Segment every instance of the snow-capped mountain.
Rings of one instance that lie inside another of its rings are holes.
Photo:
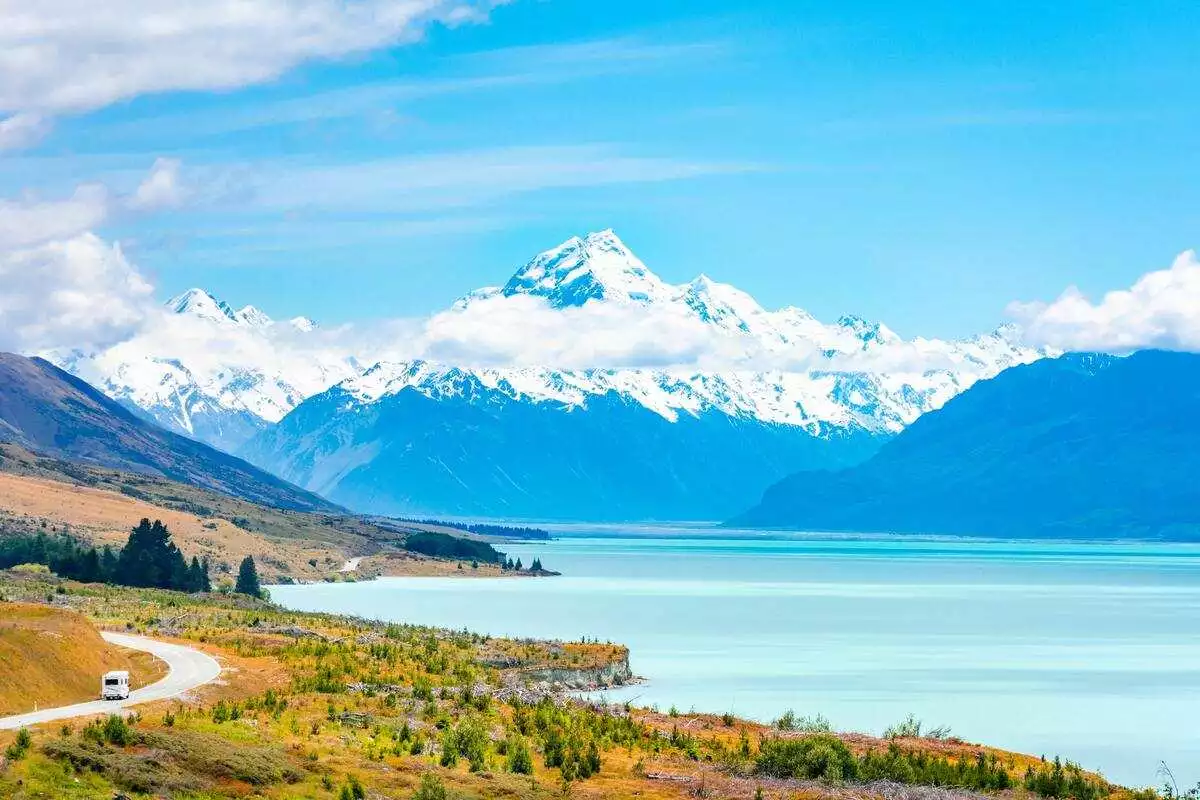
[[[101,352],[60,351],[44,354],[49,360],[89,382],[129,408],[165,427],[232,452],[259,430],[278,421],[304,399],[358,373],[362,367],[354,360],[305,340],[317,327],[305,317],[278,323],[250,304],[237,310],[202,289],[192,289],[166,302],[162,315],[135,337]]]
[[[552,309],[563,310],[594,304],[608,304],[671,313],[713,330],[735,343],[733,350],[745,354],[747,366],[718,370],[692,368],[563,369],[546,366],[475,368],[417,360],[379,363],[341,385],[348,396],[369,404],[410,387],[430,398],[461,397],[473,383],[461,381],[466,374],[487,390],[514,400],[584,409],[589,399],[611,393],[632,400],[671,421],[715,409],[731,416],[803,427],[812,434],[838,427],[883,434],[898,432],[921,414],[937,408],[981,378],[990,377],[1010,366],[1035,360],[1045,353],[1019,344],[1016,331],[1009,327],[964,341],[918,339],[906,341],[884,325],[848,315],[828,325],[795,306],[768,312],[745,292],[702,275],[689,283],[672,286],[647,269],[611,230],[568,241],[535,257],[503,286],[482,288],[456,301],[447,314],[464,314],[481,305],[524,295],[540,298]]]
[[[669,284],[647,269],[610,230],[568,241],[534,258],[502,286],[479,289],[456,301],[430,328],[471,331],[481,321],[495,325],[541,323],[518,333],[525,338],[545,335],[545,315],[568,315],[555,334],[589,337],[588,312],[633,325],[652,316],[665,324],[655,329],[698,338],[733,365],[718,369],[683,364],[669,367],[566,368],[540,365],[493,367],[415,359],[382,361],[301,404],[278,424],[258,434],[239,452],[256,464],[351,507],[387,514],[448,514],[605,520],[656,519],[721,519],[755,503],[766,484],[802,469],[830,469],[858,463],[921,414],[940,406],[976,381],[1044,354],[1019,345],[1015,330],[1004,329],[965,341],[905,340],[885,326],[849,316],[827,325],[797,307],[768,312],[746,293],[703,276],[683,285]]]
[[[568,241],[535,257],[503,284],[468,293],[407,337],[364,346],[324,334],[306,317],[276,322],[254,306],[233,307],[196,288],[168,301],[160,320],[134,338],[100,353],[51,353],[50,359],[157,422],[243,455],[282,476],[367,510],[595,516],[625,497],[626,513],[644,516],[733,513],[753,503],[762,488],[791,471],[856,462],[923,413],[937,408],[978,380],[1047,354],[1020,344],[1018,332],[1005,328],[967,340],[904,339],[886,326],[849,315],[826,324],[800,308],[764,309],[750,294],[702,275],[685,284],[669,284],[647,268],[611,230]],[[650,338],[686,337],[699,358],[669,365],[520,363],[490,366],[444,355],[436,337],[468,330],[499,336],[516,319],[518,342],[534,336],[575,337],[593,353],[586,321],[598,314],[612,324],[635,326],[650,319]],[[557,471],[589,482],[571,505],[551,479]],[[521,327],[529,314],[569,322],[534,334]]]

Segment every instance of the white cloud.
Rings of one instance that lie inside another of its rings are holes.
[[[107,243],[91,233],[81,233],[66,239],[44,242],[33,247],[0,252],[0,349],[27,352],[56,347],[81,346],[99,347],[125,340],[140,327],[152,302],[152,288],[128,262],[117,245]]]
[[[151,285],[126,258],[118,244],[106,242],[93,232],[118,210],[135,207],[147,211],[179,199],[178,162],[159,160],[133,196],[122,200],[100,184],[83,184],[67,198],[46,199],[30,195],[16,199],[0,199],[0,349],[33,352],[62,347],[100,348],[132,337],[156,306]]]
[[[135,131],[143,136],[178,135],[181,130],[190,136],[211,136],[275,125],[303,124],[356,117],[374,121],[397,113],[397,107],[433,98],[550,84],[652,68],[658,73],[672,65],[688,65],[719,55],[727,46],[719,41],[668,43],[649,38],[621,37],[549,45],[523,46],[469,53],[445,58],[448,76],[422,79],[406,77],[306,93],[302,97],[234,99],[214,109],[139,114],[137,119],[99,123],[107,132]]]
[[[70,198],[59,200],[43,200],[32,195],[16,200],[0,199],[0,252],[17,248],[26,247],[53,240],[73,237],[98,225],[108,216],[110,209],[110,195],[105,187],[95,184],[86,184],[77,188]]]
[[[494,148],[335,164],[309,164],[289,160],[263,165],[244,179],[256,203],[269,208],[298,209],[334,209],[342,213],[360,210],[401,212],[486,204],[508,196],[550,189],[677,181],[712,175],[743,173],[763,168],[748,163],[696,161],[666,157],[627,155],[611,145],[586,144]]]
[[[88,111],[142,94],[178,90],[223,90],[267,81],[306,61],[335,59],[418,39],[431,23],[452,25],[481,20],[500,0],[176,0],[168,4],[153,0],[40,0],[28,3],[0,3],[0,111],[12,115],[0,123],[0,141],[7,139],[10,146],[31,140],[30,133],[53,115]]]
[[[182,183],[180,176],[181,163],[178,159],[158,158],[154,163],[149,174],[139,185],[127,204],[135,210],[147,211],[179,207],[186,201],[188,192]]]
[[[1169,269],[1150,272],[1142,276],[1129,289],[1109,292],[1099,302],[1093,303],[1074,287],[1069,288],[1052,303],[1013,303],[1008,311],[1023,327],[1027,341],[1067,350],[1123,353],[1147,347],[1200,352],[1200,263],[1194,250],[1179,254]]]
[[[40,140],[48,131],[50,127],[50,121],[40,114],[32,112],[19,112],[4,118],[0,118],[0,151],[28,147]]]
[[[658,307],[626,306],[604,303],[590,303],[578,308],[552,309],[542,298],[527,295],[497,296],[473,301],[465,307],[435,314],[424,325],[409,354],[395,354],[469,366],[518,366],[551,365],[561,368],[624,367],[646,367],[698,363],[707,358],[736,357],[734,350],[744,345],[719,334],[695,317],[684,314],[678,306]]]

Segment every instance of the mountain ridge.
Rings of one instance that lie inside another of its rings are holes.
[[[969,389],[937,411],[924,416],[862,463],[839,471],[801,471],[769,487],[759,504],[731,520],[729,525],[820,530],[1004,536],[1200,539],[1200,491],[1192,479],[1200,465],[1200,434],[1193,422],[1200,409],[1200,355],[1143,350],[1125,357],[1075,353],[1010,369]]]
[[[0,442],[11,443],[48,457],[163,477],[278,508],[308,511],[341,511],[338,506],[239,459],[194,440],[154,426],[83,381],[42,359],[0,352]]]
[[[834,431],[823,440],[795,426],[766,424],[717,412],[682,417],[675,424],[614,391],[590,399],[586,412],[547,403],[521,403],[484,385],[471,372],[458,373],[453,393],[432,398],[409,386],[363,405],[340,385],[306,401],[274,427],[256,436],[242,451],[249,460],[359,511],[395,516],[419,514],[477,516],[511,519],[583,519],[606,521],[685,519],[716,520],[733,513],[775,476],[788,473],[789,465],[852,464],[874,451],[878,441],[867,433]]]
[[[848,315],[829,325],[793,306],[770,312],[742,290],[701,275],[686,284],[671,285],[649,270],[612,230],[570,239],[533,257],[500,286],[480,289],[460,297],[436,318],[451,325],[471,314],[489,324],[493,304],[533,301],[553,313],[578,313],[609,305],[636,320],[643,313],[682,321],[738,356],[726,366],[561,367],[551,364],[480,366],[466,360],[440,359],[440,366],[416,371],[411,386],[431,397],[448,393],[444,385],[463,369],[515,399],[585,408],[584,399],[615,391],[670,420],[713,410],[766,423],[797,425],[810,431],[839,428],[891,435],[975,382],[1011,365],[1041,358],[1047,353],[1024,346],[1005,328],[966,340],[902,339],[884,325]],[[252,305],[236,308],[201,289],[192,289],[167,301],[161,323],[133,339],[97,353],[70,351],[44,354],[52,362],[93,384],[140,416],[233,453],[307,400],[342,382],[367,384],[370,370],[391,368],[393,390],[405,388],[399,378],[412,364],[438,364],[438,359],[383,356],[334,344],[307,317],[277,322]]]

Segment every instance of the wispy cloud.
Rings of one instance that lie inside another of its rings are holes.
[[[589,144],[582,145],[536,146],[473,150],[337,164],[308,164],[292,161],[258,165],[246,176],[253,205],[272,209],[351,212],[426,212],[435,209],[485,205],[505,197],[544,190],[674,181],[763,170],[763,164],[709,161],[630,154],[615,145]]]
[[[718,40],[669,43],[649,41],[640,37],[620,37],[562,44],[494,49],[449,57],[439,64],[447,77],[380,81],[307,94],[302,97],[256,98],[251,102],[228,101],[215,110],[198,109],[139,117],[136,121],[101,123],[97,128],[111,134],[133,133],[145,137],[173,135],[210,137],[276,126],[301,125],[364,117],[376,118],[399,107],[439,97],[502,91],[541,85],[551,85],[648,69],[663,70],[667,64],[685,65],[726,53],[730,45]]]
[[[167,5],[153,0],[114,0],[100,4],[85,0],[41,0],[35,3],[0,3],[0,114],[9,114],[0,123],[0,145],[26,146],[51,116],[89,111],[142,94],[183,90],[224,90],[265,82],[306,61],[333,59],[417,40],[431,23],[454,25],[483,19],[498,0],[363,0],[335,3],[324,0],[261,0],[253,4],[224,0],[178,0]]]
[[[1033,108],[1002,108],[976,109],[963,108],[950,110],[887,116],[838,118],[816,123],[817,128],[840,133],[879,134],[961,128],[1013,128],[1101,124],[1107,124],[1128,120],[1129,116],[1122,116],[1085,109]]]

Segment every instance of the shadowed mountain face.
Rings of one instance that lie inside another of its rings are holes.
[[[195,441],[164,430],[136,416],[89,385],[41,359],[0,353],[0,442],[13,443],[49,457],[165,477],[270,506],[296,510],[334,510],[338,508],[322,498],[279,479],[235,457]]]
[[[408,388],[372,404],[359,405],[340,386],[307,401],[277,425],[259,435],[242,452],[252,460],[356,510],[407,517],[415,514],[613,521],[656,519],[722,519],[742,508],[774,480],[804,466],[855,463],[873,452],[879,441],[867,434],[818,437],[796,426],[771,425],[714,412],[673,422],[613,394],[591,399],[586,410],[517,402],[463,375],[454,396],[434,399]]]
[[[730,524],[820,530],[1056,537],[1155,537],[1200,540],[1200,424],[1200,355],[1147,351],[1123,358],[1076,354],[1011,369],[976,385],[937,411],[922,417],[865,463],[837,472],[799,472],[770,487],[759,505]]]

